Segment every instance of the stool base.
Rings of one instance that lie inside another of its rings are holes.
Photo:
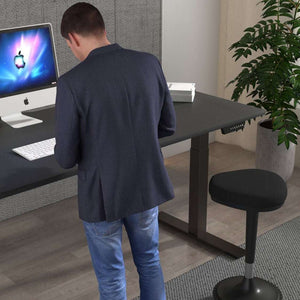
[[[221,281],[214,287],[213,294],[214,300],[282,300],[283,298],[281,291],[273,284],[265,280],[255,277],[251,279],[247,279],[242,276],[233,277],[227,278]]]

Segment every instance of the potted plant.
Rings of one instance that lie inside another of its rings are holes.
[[[295,153],[295,146],[300,127],[300,123],[295,111],[300,98],[300,66],[296,63],[300,57],[300,17],[298,13],[300,8],[300,0],[262,0],[257,3],[263,5],[261,20],[255,25],[244,30],[244,34],[240,40],[232,44],[229,50],[234,50],[235,61],[250,57],[248,61],[242,64],[242,71],[227,85],[236,84],[231,98],[236,102],[245,91],[251,99],[248,104],[265,109],[268,119],[258,123],[256,154],[256,167],[275,171],[286,180],[291,176],[294,167]]]

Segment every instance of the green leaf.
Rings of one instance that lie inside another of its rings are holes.
[[[263,14],[263,16],[264,18],[269,17],[276,17],[278,15],[278,11],[272,7],[270,7],[270,8],[266,10]]]
[[[250,63],[246,63],[242,64],[242,67],[247,68],[251,68],[252,66],[252,64]]]
[[[280,131],[278,135],[278,145],[284,142],[285,138],[285,134]]]
[[[260,20],[262,21],[257,22],[262,25],[266,25],[268,23],[264,20]]]
[[[287,149],[289,149],[289,140],[287,139],[285,139],[285,144]]]
[[[300,131],[295,128],[290,128],[289,131],[297,135],[300,135]]]
[[[249,32],[254,33],[255,32],[255,28],[251,27],[249,27],[245,29],[244,32]]]
[[[294,134],[288,133],[287,135],[287,139],[292,142],[292,143],[297,144],[297,138]]]
[[[300,20],[294,20],[293,25],[294,28],[296,28],[300,27]]]
[[[276,111],[271,114],[271,118],[272,117],[280,116],[281,115],[281,111],[279,110]]]
[[[276,5],[277,0],[270,0],[268,1],[264,0],[266,1],[261,1],[258,3],[264,3],[265,4],[264,9],[265,9],[269,7],[274,5],[275,3]]]

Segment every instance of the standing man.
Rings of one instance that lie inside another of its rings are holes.
[[[158,205],[174,197],[174,191],[166,170],[158,139],[165,136],[172,135],[175,131],[176,118],[173,104],[159,60],[153,54],[126,49],[116,43],[112,44],[108,41],[102,14],[91,4],[80,2],[70,7],[63,15],[61,26],[61,33],[73,53],[81,62],[70,71],[59,78],[57,85],[56,112],[56,137],[55,156],[59,164],[64,168],[70,168],[78,164],[78,200],[79,216],[83,221],[92,262],[98,282],[101,300],[126,300],[126,288],[125,271],[122,250],[122,225],[124,224],[129,239],[134,260],[139,276],[141,300],[165,300],[165,292],[163,276],[160,264],[158,245],[159,238],[158,217]]]

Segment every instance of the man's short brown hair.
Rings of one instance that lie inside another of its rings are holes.
[[[74,33],[74,32],[83,36],[94,35],[100,35],[105,31],[105,26],[103,18],[99,10],[94,6],[88,3],[84,2],[80,2],[73,5],[66,10],[62,18],[61,27],[61,33],[64,38],[69,39],[68,33]]]

